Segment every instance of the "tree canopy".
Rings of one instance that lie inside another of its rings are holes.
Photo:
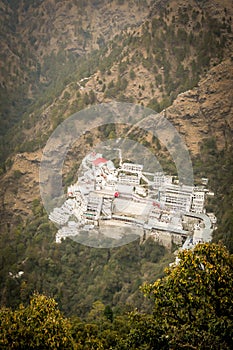
[[[230,349],[232,344],[233,336],[233,258],[225,248],[220,244],[198,244],[193,250],[185,250],[179,253],[178,259],[178,263],[171,266],[165,270],[166,274],[165,278],[159,279],[152,284],[146,284],[143,288],[145,294],[150,296],[154,300],[153,317],[153,322],[159,326],[160,332],[162,331],[161,339],[167,339],[167,345],[172,349]]]
[[[74,344],[71,334],[71,327],[69,321],[63,317],[61,313],[57,308],[57,304],[54,299],[48,298],[44,295],[34,294],[30,301],[30,304],[26,307],[20,304],[19,308],[14,311],[10,309],[4,308],[0,310],[0,322],[1,326],[0,337],[0,345],[1,349],[73,349]]]
[[[106,306],[99,300],[95,301],[86,319],[82,320],[77,316],[69,320],[63,317],[54,300],[43,295],[34,294],[28,306],[21,306],[14,311],[4,308],[0,310],[0,348],[5,349],[70,349],[87,350],[91,349],[140,350],[174,350],[187,349],[204,350],[231,349],[233,338],[233,257],[223,245],[206,243],[197,245],[194,249],[181,251],[178,255],[177,261],[165,270],[165,275],[151,284],[146,284],[141,288],[145,295],[151,299],[152,305],[151,312],[147,313],[140,310],[128,313]]]

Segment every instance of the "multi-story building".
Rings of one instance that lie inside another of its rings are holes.
[[[199,213],[203,213],[204,209],[205,195],[205,193],[203,189],[196,187],[198,188],[194,188],[193,193],[192,203],[191,208],[191,212]]]
[[[132,175],[120,174],[118,178],[118,182],[121,184],[135,185],[139,185],[140,183],[140,178],[136,175]]]
[[[83,214],[84,217],[87,223],[90,223],[97,224],[98,219],[99,219],[102,206],[102,197],[99,197],[89,196],[86,210]]]
[[[143,165],[131,163],[123,163],[122,165],[122,169],[120,169],[126,172],[141,174],[141,173],[143,169]]]
[[[154,179],[153,184],[154,188],[158,188],[162,186],[164,183],[171,184],[172,182],[172,176],[166,175],[162,172],[155,172],[154,177]]]
[[[163,184],[159,189],[158,194],[158,198],[161,204],[161,206],[171,210],[183,212],[189,212],[191,208],[193,192],[193,187],[191,186],[183,185],[167,184]]]

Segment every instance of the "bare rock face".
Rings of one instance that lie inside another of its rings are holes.
[[[207,138],[214,137],[216,140],[218,149],[222,149],[230,139],[232,137],[233,125],[232,88],[233,90],[233,63],[231,59],[227,59],[220,64],[214,67],[207,73],[206,77],[199,82],[198,87],[180,94],[171,106],[166,111],[167,118],[172,121],[178,130],[184,137],[186,143],[193,154],[196,155],[200,150],[200,145],[203,140]]]

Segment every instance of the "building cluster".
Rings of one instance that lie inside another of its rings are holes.
[[[117,168],[111,160],[105,159],[102,154],[92,152],[85,157],[82,162],[82,173],[77,182],[68,187],[67,199],[61,208],[56,208],[50,213],[49,218],[61,227],[58,231],[55,241],[60,242],[63,238],[78,235],[81,230],[86,230],[87,234],[93,229],[97,229],[107,225],[134,225],[141,228],[144,234],[153,236],[158,240],[162,237],[172,237],[174,242],[182,242],[194,232],[194,228],[204,234],[199,234],[201,240],[211,237],[213,222],[205,213],[205,200],[207,191],[204,186],[198,187],[174,183],[173,177],[160,172],[152,173],[144,172],[142,165],[127,162],[123,163],[121,158]],[[202,226],[196,227],[196,222],[201,223],[206,220],[212,223],[208,227],[208,234]],[[193,225],[189,228],[185,227],[185,216],[193,219]]]
[[[179,185],[165,182],[158,188],[158,199],[164,207],[172,210],[184,212],[189,212],[200,213],[204,212],[205,197],[207,192],[203,187],[199,187],[184,185]]]

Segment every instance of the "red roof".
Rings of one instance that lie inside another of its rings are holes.
[[[108,161],[104,158],[98,158],[94,160],[93,163],[96,167],[97,166],[101,164],[102,162],[104,164]]]

